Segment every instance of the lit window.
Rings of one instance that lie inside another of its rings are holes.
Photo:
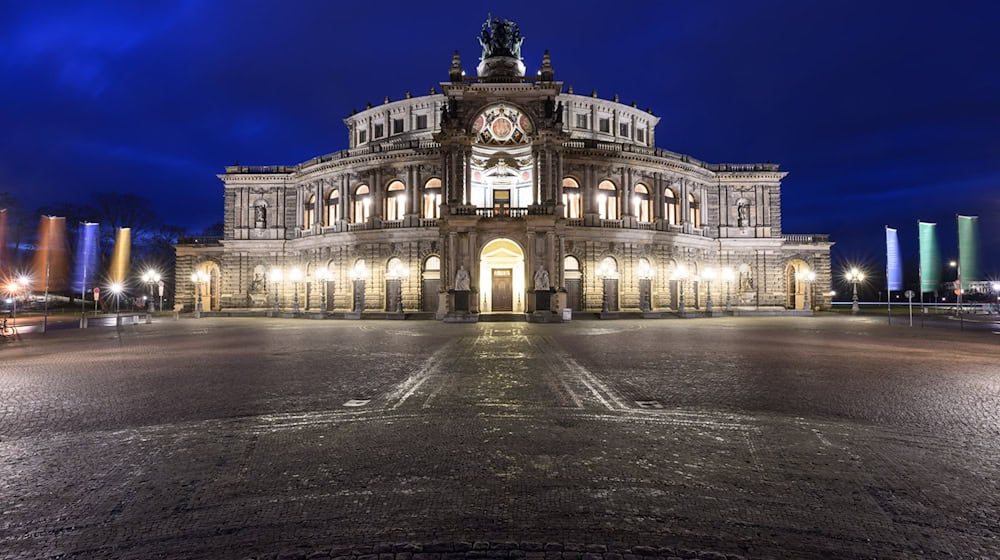
[[[564,217],[570,219],[577,219],[582,217],[582,200],[579,185],[573,178],[567,177],[562,180],[563,191],[562,200],[564,207]]]
[[[566,280],[579,280],[582,276],[579,260],[573,256],[567,255],[564,260],[564,272]]]
[[[404,124],[404,120],[400,118],[398,119],[393,119],[392,124],[392,134],[399,134],[403,132]]]
[[[340,197],[339,189],[334,189],[328,194],[326,209],[326,226],[332,226],[336,221],[338,216],[337,211],[339,207]]]
[[[423,130],[428,128],[428,119],[427,115],[418,115],[416,118],[416,129]]]
[[[401,182],[397,180],[390,183],[387,188],[386,204],[386,220],[394,221],[403,219],[405,212],[405,185]]]
[[[669,225],[679,225],[680,212],[677,198],[673,190],[668,188],[664,190],[665,218]]]
[[[652,202],[650,197],[648,188],[643,184],[640,183],[635,185],[633,202],[635,215],[640,222],[652,222]]]
[[[355,190],[353,222],[358,224],[366,222],[370,215],[370,188],[366,185],[361,185]]]
[[[689,221],[694,227],[699,228],[701,227],[701,213],[700,206],[693,194],[689,194],[688,198],[689,208]]]
[[[316,196],[312,195],[304,205],[303,220],[303,228],[311,228],[315,220],[316,213],[315,212]]]
[[[425,183],[423,199],[422,217],[428,219],[440,219],[441,191],[441,183],[440,179],[432,178]]]
[[[617,189],[613,182],[606,180],[600,183],[598,187],[598,210],[600,219],[609,220],[618,220],[618,210]]]
[[[584,129],[588,129],[588,116],[585,114],[577,114],[576,117],[576,128]]]

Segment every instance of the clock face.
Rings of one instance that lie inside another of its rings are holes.
[[[527,143],[531,140],[528,135],[532,129],[530,120],[518,110],[504,105],[497,105],[487,109],[476,118],[473,124],[473,130],[480,143],[506,145]]]

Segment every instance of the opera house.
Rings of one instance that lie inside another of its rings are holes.
[[[830,241],[827,235],[789,234],[782,230],[781,189],[785,172],[772,163],[712,164],[656,146],[658,118],[648,110],[591,95],[580,95],[557,80],[547,51],[537,72],[525,73],[519,28],[509,20],[489,19],[482,29],[479,65],[468,76],[456,51],[446,80],[428,94],[386,101],[345,118],[348,148],[293,165],[231,166],[220,177],[224,195],[224,237],[183,241],[176,246],[177,303],[209,312],[279,313],[324,316],[409,316],[473,321],[491,314],[524,314],[530,321],[563,316],[563,308],[610,317],[808,312],[830,306]]]

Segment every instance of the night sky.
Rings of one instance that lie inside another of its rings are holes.
[[[596,2],[455,2],[436,6],[427,2],[231,1],[5,2],[0,5],[0,190],[15,194],[29,209],[62,202],[84,203],[93,191],[135,192],[149,198],[164,221],[198,231],[222,220],[222,183],[215,177],[227,165],[294,164],[347,147],[343,117],[371,102],[424,94],[446,78],[453,49],[459,49],[466,72],[473,76],[480,51],[476,38],[487,13],[517,21],[525,38],[523,53],[529,73],[538,69],[543,49],[550,49],[557,78],[581,93],[636,102],[661,117],[656,144],[713,163],[779,162],[790,173],[783,185],[783,229],[789,233],[831,233],[836,262],[860,261],[874,270],[884,267],[884,225],[898,226],[905,259],[916,255],[916,220],[940,222],[943,257],[956,255],[955,213],[980,215],[985,273],[1000,273],[1000,3],[990,1],[951,3],[910,1]]]

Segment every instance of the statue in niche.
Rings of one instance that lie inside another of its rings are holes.
[[[748,202],[744,200],[740,200],[737,204],[737,208],[738,226],[744,228],[749,226],[749,206]]]
[[[464,269],[464,265],[461,265],[456,273],[455,282],[455,291],[470,291],[470,280],[468,272]]]
[[[748,265],[744,265],[740,267],[739,287],[741,291],[753,291],[754,289],[752,271]]]
[[[549,275],[546,269],[542,267],[539,267],[534,276],[534,287],[535,291],[548,291],[550,288],[550,282]]]
[[[265,228],[267,219],[267,211],[266,206],[262,204],[254,205],[254,217],[255,227],[260,228]]]
[[[266,282],[264,274],[262,271],[255,271],[253,278],[250,285],[250,292],[255,293],[262,292],[266,291]]]

